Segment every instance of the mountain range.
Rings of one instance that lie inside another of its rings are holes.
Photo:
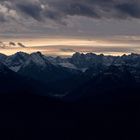
[[[70,58],[52,57],[46,56],[38,52],[33,53],[29,54],[22,52],[18,52],[13,55],[7,56],[3,54],[0,54],[0,61],[1,65],[0,70],[4,67],[9,75],[15,75],[16,78],[20,76],[21,80],[17,81],[18,84],[23,81],[27,79],[33,81],[29,83],[33,83],[37,82],[41,84],[38,85],[45,85],[45,89],[47,88],[48,90],[44,90],[43,95],[47,95],[58,96],[63,97],[71,95],[77,90],[81,89],[80,86],[83,88],[88,87],[92,82],[92,90],[94,86],[94,91],[101,83],[101,88],[103,85],[105,89],[110,88],[116,87],[123,86],[123,84],[127,86],[130,84],[127,83],[134,83],[130,85],[135,85],[140,83],[140,54],[134,54],[119,56],[111,56],[97,55],[92,53],[84,54],[76,53]],[[37,94],[42,94],[42,91]],[[1,74],[2,76],[3,74],[2,69]],[[83,89],[82,93],[85,90]],[[82,96],[81,92],[80,93]]]
[[[139,120],[140,116],[140,112],[139,108],[140,104],[140,54],[134,54],[119,56],[110,56],[98,55],[91,53],[86,54],[76,53],[71,58],[52,57],[43,55],[39,52],[28,54],[23,52],[19,52],[9,56],[0,53],[0,125],[1,128],[15,128],[13,129],[3,129],[4,138],[8,140],[13,138],[16,139],[43,139],[41,140],[50,139],[71,139],[69,140],[78,139],[93,139],[97,140],[106,139],[116,140],[121,139],[131,139],[135,137],[137,138],[140,133],[136,134],[136,130],[140,125]],[[135,135],[131,132],[135,131]]]

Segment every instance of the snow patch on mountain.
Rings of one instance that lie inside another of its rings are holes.
[[[74,69],[76,69],[78,68],[74,65],[68,62],[64,63],[60,63],[59,65],[63,67]]]
[[[15,72],[18,72],[20,70],[21,66],[12,66],[8,68]]]

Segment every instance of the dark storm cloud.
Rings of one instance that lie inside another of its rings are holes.
[[[100,18],[100,16],[96,12],[92,6],[86,5],[84,3],[68,2],[64,3],[66,2],[62,3],[47,3],[47,7],[42,13],[46,18],[49,18],[56,21],[61,21],[63,19],[68,17],[69,16],[83,16],[96,18]],[[50,8],[48,8],[49,5]]]
[[[136,3],[132,4],[126,3],[125,4],[121,4],[116,6],[117,9],[121,11],[121,13],[127,16],[133,17],[136,18],[140,18],[140,5]]]
[[[48,4],[57,11],[58,14],[63,13],[60,17],[61,19],[61,16],[65,16],[65,17],[69,15],[73,16],[74,15],[90,17],[97,18],[123,18],[130,17],[135,18],[139,18],[140,12],[140,2],[139,2],[136,0],[133,1],[133,2],[130,0],[79,0],[54,0],[50,1],[48,0]],[[47,11],[50,12],[52,11]],[[122,15],[124,16],[121,16]]]
[[[7,7],[5,8],[10,8],[16,10],[19,14],[22,13],[20,16],[21,16],[25,15],[33,18],[34,19],[39,21],[46,20],[47,18],[58,21],[62,21],[60,20],[69,16],[82,16],[94,18],[124,18],[128,17],[133,18],[140,18],[140,2],[137,1],[139,0],[134,0],[133,2],[129,0],[27,0],[19,0],[13,0],[13,2],[9,1],[2,0],[0,3],[1,5]],[[2,15],[1,17],[0,15],[0,20],[3,19]],[[0,14],[1,12],[1,7],[0,9]]]
[[[81,3],[73,3],[71,4],[67,7],[66,8],[62,8],[62,10],[65,14],[66,12],[66,15],[73,15],[71,16],[76,15],[85,16],[90,17],[99,18],[99,16],[94,7]]]
[[[42,10],[39,4],[37,3],[32,3],[29,2],[25,3],[19,3],[16,5],[19,10],[24,13],[27,14],[27,15],[32,17],[33,18],[37,20],[41,20],[42,19],[42,15],[41,14]]]
[[[77,35],[86,34],[104,35],[109,34],[133,34],[139,34],[140,30],[139,29],[140,7],[140,0],[0,0],[0,33],[22,33],[29,34],[27,33],[35,34],[33,33],[40,34],[44,33],[47,34],[64,34],[68,34],[72,35],[79,34]],[[127,19],[136,19],[134,20],[125,20]],[[124,20],[117,20],[122,19]]]

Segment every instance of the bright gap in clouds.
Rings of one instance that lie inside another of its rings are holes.
[[[0,51],[2,53],[9,55],[13,54],[19,51],[30,53],[34,52],[39,51],[46,55],[57,56],[69,56],[76,52],[80,52],[85,53],[91,52],[99,54],[102,53],[106,55],[121,55],[131,53],[140,53],[139,46],[140,46],[140,42],[130,41],[130,38],[126,37],[124,38],[110,39],[112,38],[107,39],[89,38],[90,39],[84,38],[64,38],[53,37],[49,38],[26,38],[22,39],[20,38],[14,39],[8,38],[10,39],[1,39],[1,41],[7,44],[12,41],[13,42],[20,42],[26,46],[26,48],[19,48],[11,47],[4,49],[1,48]],[[134,38],[133,36],[132,40]]]

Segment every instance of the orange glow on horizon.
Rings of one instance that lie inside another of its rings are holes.
[[[9,38],[11,39],[1,39],[2,42],[7,43],[12,41],[13,42],[20,42],[24,44],[28,48],[10,48],[0,49],[0,53],[3,53],[9,55],[13,54],[19,51],[27,52],[28,53],[32,53],[38,51],[42,52],[43,54],[57,56],[69,56],[76,52],[76,51],[79,52],[86,53],[91,52],[99,54],[102,53],[108,55],[123,55],[125,52],[125,54],[130,53],[132,52],[122,51],[121,48],[124,50],[128,48],[131,49],[132,47],[132,45],[136,48],[140,46],[139,44],[133,44],[128,41],[129,42],[118,42],[102,39],[97,39],[75,38],[28,38],[20,39],[22,38],[13,39]],[[117,48],[117,50],[112,51],[112,48]],[[103,50],[107,48],[107,52]],[[64,50],[62,49],[66,49],[66,51]],[[120,52],[119,50],[120,48]]]

